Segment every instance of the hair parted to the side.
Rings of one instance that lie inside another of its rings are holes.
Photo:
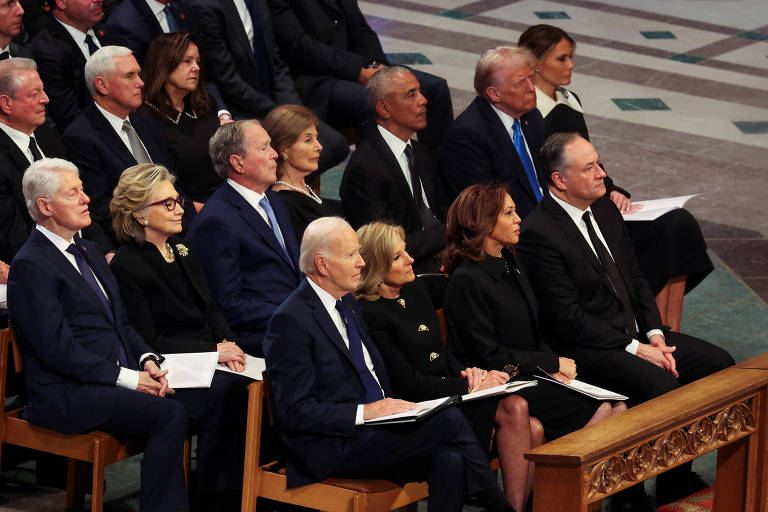
[[[484,241],[492,232],[503,209],[505,197],[508,193],[508,187],[506,183],[497,183],[493,184],[474,184],[462,191],[450,207],[447,216],[447,245],[441,256],[445,272],[450,275],[460,263],[470,261],[482,261],[486,256],[484,249]]]
[[[10,58],[0,62],[0,95],[5,95],[11,98],[15,98],[16,93],[22,84],[19,76],[21,71],[30,70],[37,70],[37,66],[34,60],[26,58]]]
[[[116,67],[113,58],[128,55],[133,53],[129,48],[121,46],[103,46],[91,55],[86,62],[84,72],[86,85],[92,97],[96,96],[97,92],[94,81],[97,76],[105,77],[115,71]]]
[[[476,64],[474,79],[474,87],[477,95],[487,99],[486,91],[488,87],[499,85],[496,75],[498,70],[505,64],[510,63],[520,65],[526,65],[533,68],[536,60],[529,49],[515,46],[500,46],[485,51]]]
[[[121,175],[117,185],[113,192],[113,197],[110,203],[110,212],[112,219],[112,224],[118,240],[122,242],[134,241],[140,243],[145,240],[144,228],[135,217],[134,214],[144,209],[154,191],[160,183],[167,181],[173,184],[176,178],[165,167],[152,163],[144,163],[127,168]]]
[[[336,241],[338,232],[345,229],[352,229],[346,220],[340,217],[333,216],[317,218],[309,224],[305,230],[301,241],[299,261],[299,267],[302,272],[308,276],[314,274],[315,270],[314,258],[320,253],[327,258],[330,257],[331,247]]]
[[[394,83],[392,80],[393,77],[412,73],[410,70],[402,66],[390,66],[381,68],[373,74],[366,84],[366,103],[370,111],[375,114],[377,103],[382,100],[391,93]]]
[[[42,222],[45,218],[40,212],[37,206],[37,199],[41,197],[45,198],[49,200],[53,198],[59,189],[59,173],[64,172],[73,172],[79,175],[78,169],[72,162],[58,158],[43,158],[32,163],[26,170],[22,178],[22,189],[26,205],[31,218],[36,222]]]
[[[246,127],[254,124],[260,126],[260,122],[254,119],[236,121],[220,126],[209,140],[209,156],[216,172],[221,178],[226,179],[229,175],[232,169],[229,159],[231,155],[244,155],[246,151],[245,132]]]
[[[393,260],[393,255],[398,243],[405,240],[405,233],[403,227],[396,225],[378,221],[360,227],[357,231],[358,240],[361,246],[360,253],[366,264],[363,268],[360,284],[354,294],[357,299],[376,300],[380,297],[379,286],[388,274],[391,268]]]
[[[283,173],[282,169],[284,161],[283,151],[294,144],[305,131],[312,126],[318,127],[319,119],[311,110],[305,106],[285,104],[275,108],[262,120],[262,126],[267,132],[271,139],[271,145],[278,155],[277,162],[277,178],[281,180]]]
[[[567,40],[571,44],[572,50],[575,50],[576,43],[565,31],[555,26],[544,24],[538,24],[530,27],[523,32],[518,40],[518,46],[530,49],[534,57],[539,60],[543,57],[563,39]]]
[[[540,162],[547,184],[553,185],[552,173],[556,171],[566,175],[571,163],[568,160],[566,149],[568,145],[581,137],[580,133],[572,132],[563,132],[550,135],[545,141],[540,150]]]

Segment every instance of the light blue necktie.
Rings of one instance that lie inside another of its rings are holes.
[[[519,120],[515,118],[513,125],[513,143],[524,168],[530,184],[533,190],[537,203],[543,198],[541,192],[534,167],[527,150],[521,129]]]
[[[286,244],[273,210],[266,196],[259,201],[259,205],[264,209],[268,217],[270,226],[285,254],[291,266],[294,267],[290,257],[287,251]]]

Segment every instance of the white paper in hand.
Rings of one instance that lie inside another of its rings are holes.
[[[201,353],[192,353],[162,354],[165,358],[160,368],[168,371],[167,378],[170,387],[175,389],[192,388],[209,388],[218,362],[218,352],[203,352]]]

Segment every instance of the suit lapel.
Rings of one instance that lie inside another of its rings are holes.
[[[242,21],[232,0],[224,0],[219,3],[224,15],[227,19],[225,23],[229,30],[233,30],[246,55],[247,55],[253,66],[256,65],[252,47],[249,41]],[[250,11],[248,15],[252,15]]]
[[[0,148],[4,148],[14,163],[16,168],[21,176],[26,168],[31,164],[22,151],[4,131],[0,130]]]
[[[84,111],[90,122],[107,148],[108,148],[122,161],[126,168],[137,164],[136,160],[123,141],[106,119],[97,108],[93,102]]]
[[[317,294],[311,286],[305,279],[301,284],[304,288],[304,293],[308,303],[313,309],[313,317],[320,328],[342,354],[345,359],[354,367],[354,363],[349,350],[331,317]]]
[[[176,254],[176,260],[189,280],[192,284],[200,299],[203,304],[208,305],[207,296],[203,291],[200,280],[202,276],[191,271],[193,270],[189,268],[188,258],[179,254],[178,245],[184,245],[182,242],[183,239],[177,239],[172,242],[169,240],[172,244]]]
[[[336,1],[337,0],[320,0],[322,4],[329,8],[335,12],[341,14],[342,12],[340,7]]]
[[[377,128],[375,128],[370,139],[371,144],[380,156],[388,173],[393,181],[396,185],[402,197],[409,198],[406,202],[408,210],[408,216],[413,219],[418,219],[418,226],[421,222],[420,216],[416,208],[416,204],[413,198],[413,193],[406,180],[401,167],[397,159]],[[414,160],[418,166],[419,164],[415,157],[415,150],[414,152]]]
[[[84,69],[86,60],[80,48],[61,23],[56,20],[51,18],[48,24],[49,31],[56,38],[61,40],[63,44],[69,45],[76,62],[74,63],[77,69]]]
[[[153,35],[158,35],[163,33],[162,27],[146,1],[144,0],[130,0],[138,13],[141,17],[145,26],[149,28]]]

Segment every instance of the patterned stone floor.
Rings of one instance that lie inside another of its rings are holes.
[[[738,361],[768,350],[768,216],[763,211],[768,188],[768,2],[762,0],[444,0],[360,1],[361,8],[393,60],[446,77],[451,88],[455,111],[459,114],[472,99],[472,75],[479,53],[496,45],[513,43],[528,25],[544,22],[562,27],[578,41],[572,89],[581,96],[593,141],[616,182],[631,191],[635,200],[698,193],[687,205],[699,220],[718,269],[685,299],[683,329],[726,347]],[[109,468],[106,511],[138,511],[138,462],[134,460]],[[63,493],[42,488],[32,495],[7,495],[12,501],[0,511],[63,511]],[[323,191],[327,198],[336,195],[341,170],[324,176]],[[695,468],[713,481],[714,456],[698,459]],[[21,478],[29,478],[29,470],[17,470]]]

